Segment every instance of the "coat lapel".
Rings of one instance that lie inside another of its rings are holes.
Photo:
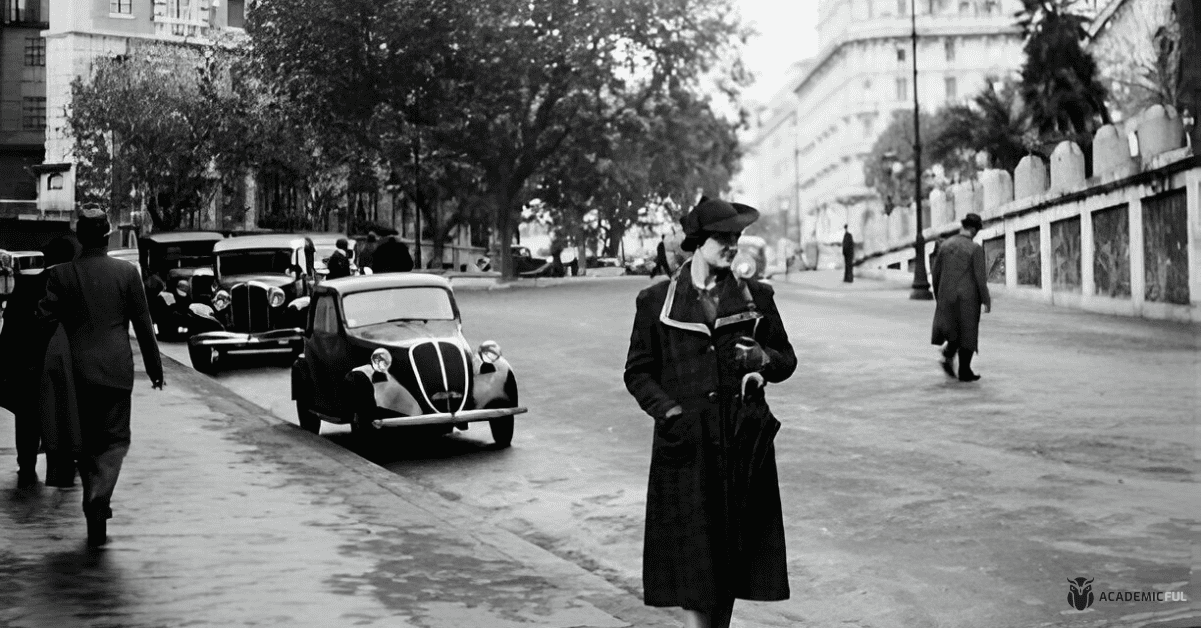
[[[660,316],[660,320],[663,324],[685,330],[712,335],[712,331],[706,322],[703,310],[699,302],[697,291],[691,280],[691,260],[680,267],[671,280]],[[718,309],[714,329],[747,321],[758,321],[762,316],[756,309],[747,287],[744,282],[730,275],[718,285]]]

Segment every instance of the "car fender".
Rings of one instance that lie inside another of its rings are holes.
[[[494,372],[481,372],[486,363],[475,354],[474,365],[473,400],[475,408],[484,408],[498,401],[502,402],[506,405],[516,405],[517,399],[509,399],[510,395],[505,390],[506,382],[513,371],[510,364],[505,357],[501,357],[491,364],[496,367]]]
[[[379,373],[370,365],[363,365],[352,370],[347,376],[347,387],[353,407],[361,408],[367,405],[367,400],[359,398],[363,395],[359,390],[365,390],[364,382],[370,384],[372,392],[372,401],[376,408],[393,412],[408,416],[415,416],[425,413],[413,395],[388,372]]]
[[[299,400],[298,391],[302,390],[311,389],[310,383],[309,370],[307,364],[303,357],[294,360],[291,369],[291,400]]]

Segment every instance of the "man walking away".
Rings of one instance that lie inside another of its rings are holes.
[[[984,248],[972,240],[983,227],[981,216],[969,212],[961,222],[961,230],[941,243],[934,260],[932,270],[932,288],[937,302],[932,334],[932,344],[938,345],[947,344],[942,350],[942,368],[948,376],[956,377],[953,361],[957,355],[959,359],[958,379],[969,383],[981,378],[971,370],[971,359],[978,349],[978,338],[981,309],[986,313],[991,312],[991,300],[987,282]]]
[[[849,226],[844,224],[844,234],[842,242],[842,251],[844,259],[844,282],[849,283],[853,283],[854,240],[849,231]]]
[[[74,370],[82,441],[79,466],[83,488],[83,508],[88,524],[88,544],[96,547],[106,543],[106,520],[112,516],[110,502],[130,440],[131,393],[133,385],[133,356],[127,332],[132,321],[147,373],[155,389],[161,389],[164,383],[162,366],[143,287],[135,267],[107,255],[107,241],[111,229],[104,211],[96,209],[82,211],[77,223],[77,236],[83,248],[79,259],[47,269],[46,293],[39,305],[39,313],[43,320],[60,322],[68,338]]]
[[[350,265],[349,254],[347,250],[348,242],[345,238],[340,238],[336,240],[336,249],[327,261],[328,279],[335,279],[350,276]]]
[[[651,273],[652,280],[661,269],[664,274],[670,276],[671,272],[667,257],[665,240],[665,236],[661,235],[661,239],[657,246],[656,261]]]

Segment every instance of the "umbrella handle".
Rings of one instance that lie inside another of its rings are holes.
[[[762,389],[765,385],[765,381],[762,375],[757,372],[750,372],[743,376],[741,384],[741,397],[745,399],[747,392],[749,383],[753,383],[758,389]]]

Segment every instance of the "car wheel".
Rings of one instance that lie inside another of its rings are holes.
[[[312,412],[307,401],[299,398],[296,401],[296,407],[299,425],[303,429],[314,434],[320,434],[321,419]]]
[[[506,448],[510,446],[514,432],[515,422],[515,417],[511,415],[489,420],[490,429],[496,445],[501,448]],[[514,375],[511,371],[507,376],[504,388],[508,401],[490,404],[491,407],[517,407],[518,403],[518,391]]]
[[[217,349],[203,346],[189,345],[189,355],[193,368],[199,372],[210,375],[215,374],[218,369],[218,365],[220,358],[220,353]]]

